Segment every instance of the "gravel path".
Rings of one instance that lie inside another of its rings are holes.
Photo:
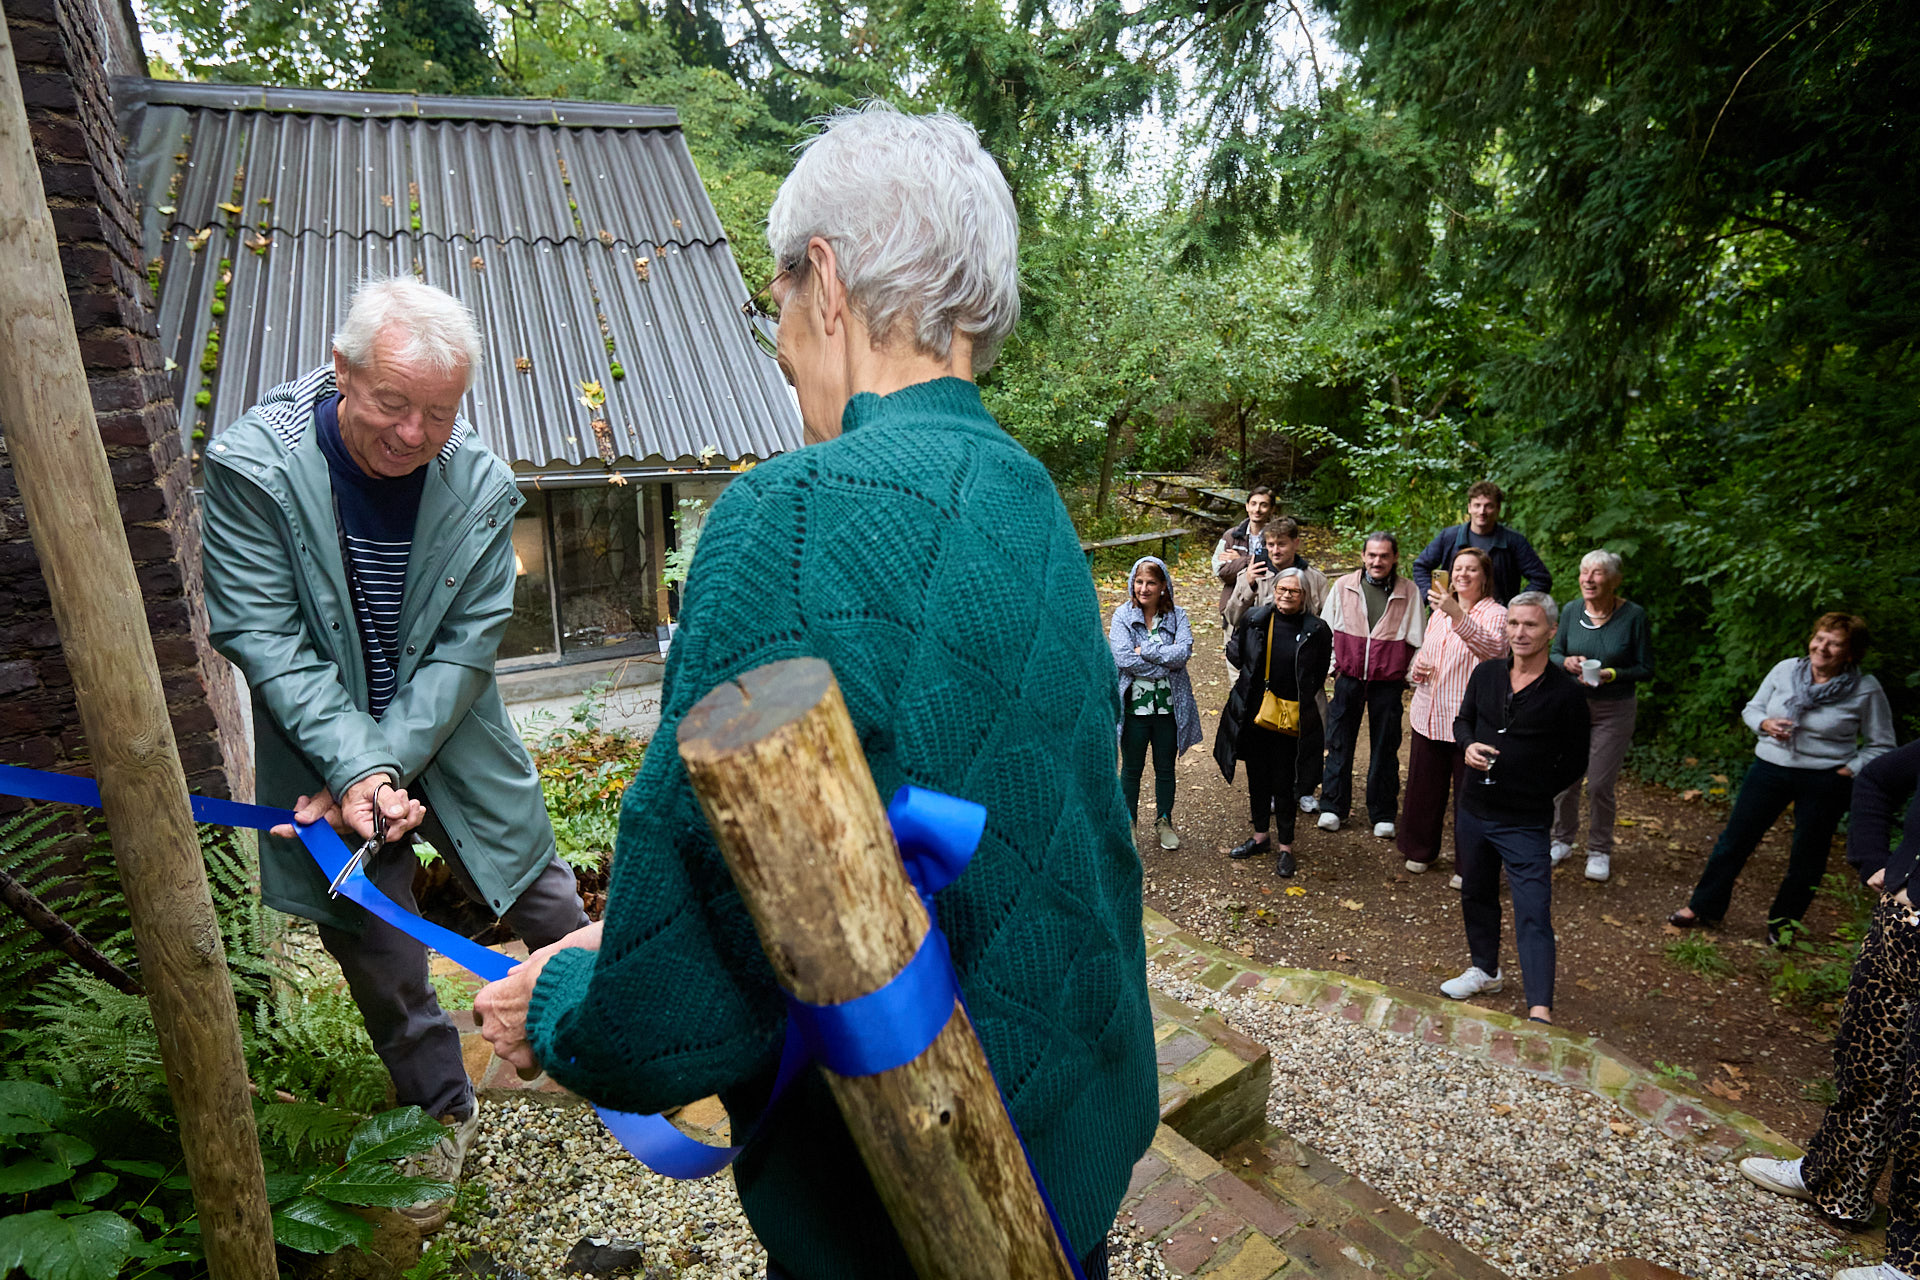
[[[467,1181],[486,1187],[485,1205],[468,1223],[451,1223],[445,1233],[459,1243],[484,1248],[495,1260],[539,1280],[557,1280],[574,1244],[587,1235],[643,1241],[648,1275],[661,1280],[755,1280],[764,1274],[765,1256],[742,1213],[730,1173],[695,1181],[675,1181],[650,1172],[617,1144],[587,1107],[516,1100],[485,1104],[481,1126],[467,1161]],[[1111,1240],[1113,1280],[1161,1280],[1169,1274],[1153,1248],[1117,1231]]]
[[[1587,1263],[1619,1256],[1643,1257],[1702,1280],[1826,1280],[1836,1268],[1863,1261],[1851,1243],[1802,1204],[1752,1188],[1729,1164],[1714,1164],[1605,1100],[1513,1070],[1460,1057],[1450,1050],[1367,1028],[1312,1009],[1215,992],[1149,967],[1152,984],[1197,1007],[1210,1007],[1271,1050],[1274,1069],[1269,1119],[1416,1215],[1516,1277],[1555,1277]]]

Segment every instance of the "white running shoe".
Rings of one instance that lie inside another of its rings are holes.
[[[1555,840],[1550,847],[1550,861],[1552,866],[1557,867],[1567,859],[1572,853],[1572,845],[1568,842]]]
[[[1391,839],[1396,835],[1396,825],[1391,822],[1378,822],[1373,825],[1372,833],[1376,838]]]
[[[1340,829],[1341,821],[1337,814],[1330,812],[1321,812],[1317,821],[1318,829],[1328,832],[1336,832]]]
[[[1441,991],[1451,999],[1464,1000],[1479,994],[1500,992],[1504,986],[1504,975],[1500,971],[1490,976],[1477,966],[1470,966],[1464,973],[1441,984]]]
[[[1764,1157],[1748,1157],[1741,1160],[1737,1167],[1740,1174],[1754,1184],[1774,1193],[1799,1199],[1812,1199],[1802,1179],[1802,1159],[1783,1160]]]
[[[1463,889],[1463,879],[1459,874],[1455,874],[1451,877],[1450,884],[1450,888],[1457,891]]]
[[[1313,813],[1318,811],[1318,801],[1313,795],[1307,795],[1299,798],[1299,807],[1303,813]]]
[[[1875,1266],[1848,1268],[1836,1273],[1834,1280],[1916,1280],[1889,1263],[1883,1262]]]
[[[1411,874],[1424,874],[1429,868],[1430,864],[1407,859],[1404,863],[1404,867],[1407,872]]]
[[[1610,879],[1610,855],[1601,853],[1588,852],[1584,876],[1591,881],[1604,882]]]

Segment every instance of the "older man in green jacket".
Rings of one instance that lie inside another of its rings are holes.
[[[259,802],[297,808],[301,821],[329,820],[362,841],[383,821],[386,841],[368,860],[367,874],[386,895],[412,910],[410,830],[418,825],[469,896],[502,915],[531,946],[540,947],[587,923],[569,870],[558,859],[536,772],[500,698],[493,670],[498,644],[511,613],[515,574],[510,528],[520,499],[508,468],[485,449],[457,410],[479,359],[479,334],[467,309],[441,290],[401,277],[362,285],[334,342],[334,362],[274,391],[218,436],[204,458],[204,572],[212,641],[244,673],[253,698]],[[434,997],[424,946],[328,891],[327,879],[299,843],[277,834],[262,846],[262,890],[269,905],[319,922],[322,941],[339,962],[401,1103],[418,1105],[452,1126],[424,1173],[455,1178],[478,1119],[456,1031]],[[447,1217],[444,1201],[408,1211],[422,1228],[436,1229]]]

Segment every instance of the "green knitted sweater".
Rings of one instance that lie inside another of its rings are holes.
[[[785,1025],[780,995],[673,746],[683,715],[713,687],[767,662],[808,655],[828,661],[840,683],[883,801],[906,782],[973,799],[989,809],[985,836],[968,870],[935,900],[970,1010],[999,1083],[1078,1253],[1091,1251],[1108,1228],[1157,1122],[1157,1083],[1141,924],[1141,868],[1115,773],[1117,685],[1084,555],[1047,472],[996,426],[971,382],[943,379],[849,402],[840,438],[768,461],[735,480],[716,503],[702,533],[666,674],[662,723],[623,804],[601,951],[562,951],[547,964],[532,996],[529,1037],[554,1079],[613,1109],[652,1112],[718,1092],[742,1135],[763,1108]],[[799,1280],[913,1275],[822,1079],[810,1068],[733,1165],[743,1207],[772,1259]]]

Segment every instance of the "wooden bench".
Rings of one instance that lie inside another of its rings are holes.
[[[1160,545],[1161,559],[1165,561],[1169,542],[1187,536],[1191,531],[1183,526],[1164,530],[1152,531],[1096,541],[1081,541],[1081,548],[1086,555],[1090,566],[1096,551],[1157,541]]]

